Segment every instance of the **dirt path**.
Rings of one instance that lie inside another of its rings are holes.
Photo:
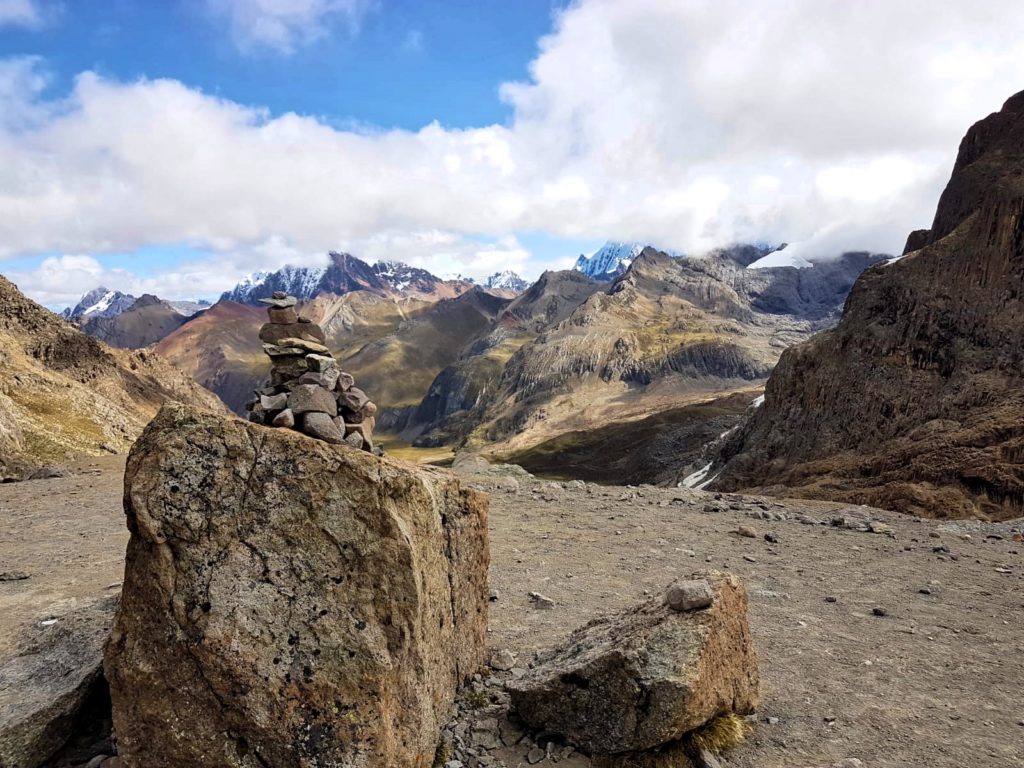
[[[728,767],[762,768],[819,766],[856,756],[869,768],[1007,768],[1024,763],[1024,544],[1012,539],[1022,526],[920,521],[872,510],[870,516],[891,526],[892,536],[798,522],[798,513],[825,520],[850,506],[725,497],[687,491],[551,484],[526,480],[515,490],[496,490],[491,497],[492,584],[501,594],[491,613],[491,644],[515,650],[525,660],[535,650],[554,643],[597,613],[659,592],[673,579],[706,566],[731,570],[744,577],[751,599],[751,620],[761,659],[764,700],[755,734],[749,742],[725,757]],[[16,627],[80,597],[102,593],[121,578],[126,533],[121,510],[121,466],[114,459],[75,477],[0,486],[0,571],[29,571],[28,580],[0,582],[0,647]],[[553,610],[532,609],[525,593],[539,591],[558,602]],[[739,524],[755,528],[759,538],[742,538],[733,533]],[[751,518],[762,510],[788,518],[772,521]],[[762,539],[765,532],[777,534],[777,545]]]

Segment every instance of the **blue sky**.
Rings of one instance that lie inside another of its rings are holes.
[[[789,242],[791,251],[813,262],[851,250],[898,252],[909,230],[927,225],[965,129],[1024,86],[1024,19],[1015,0],[896,0],[875,4],[742,0],[214,0],[0,0],[0,269],[35,299],[54,307],[97,285],[176,298],[217,296],[250,271],[323,262],[328,249],[346,250],[369,260],[398,259],[444,274],[483,276],[509,267],[532,279],[546,268],[564,268],[606,240],[639,241],[692,254],[737,241]]]
[[[200,0],[72,0],[53,7],[50,18],[40,28],[12,26],[0,28],[0,57],[29,54],[43,57],[54,76],[53,90],[66,93],[77,73],[88,70],[119,80],[171,78],[236,102],[266,107],[278,114],[291,111],[319,116],[342,125],[352,122],[387,128],[396,127],[414,130],[436,120],[446,127],[468,127],[508,121],[512,110],[499,99],[498,88],[503,81],[526,79],[540,37],[551,30],[553,13],[562,5],[551,0],[385,0],[362,12],[354,30],[346,17],[324,17],[324,35],[287,53],[265,45],[241,49],[230,40],[229,24]]]

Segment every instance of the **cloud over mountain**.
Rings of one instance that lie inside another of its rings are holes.
[[[399,258],[440,273],[462,270],[458,256],[498,255],[480,274],[510,267],[528,274],[538,271],[511,233],[538,231],[560,236],[646,241],[692,253],[734,240],[786,240],[811,259],[853,248],[897,252],[908,229],[929,223],[929,206],[949,174],[957,139],[977,115],[991,111],[1024,81],[1024,18],[1008,0],[895,0],[863,13],[853,4],[792,0],[787,3],[584,0],[558,14],[552,34],[542,39],[527,82],[504,84],[500,93],[514,111],[510,122],[460,130],[432,123],[414,131],[340,128],[317,117],[269,112],[204,93],[175,80],[116,81],[90,71],[79,75],[70,93],[55,98],[46,88],[45,63],[24,59],[0,64],[0,256],[125,251],[159,243],[186,243],[214,254],[196,273],[221,270],[214,291],[238,277],[243,255],[274,247],[309,259],[333,246],[369,258]],[[300,26],[333,2],[288,3],[299,15],[279,17],[280,30],[264,33],[285,47],[301,41]],[[450,243],[452,265],[424,264],[390,249],[436,241]],[[269,7],[266,2],[222,2],[233,20]]]

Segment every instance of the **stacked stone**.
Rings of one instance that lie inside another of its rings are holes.
[[[298,299],[279,291],[269,299],[260,299],[268,308],[269,322],[261,327],[259,334],[265,353],[271,358],[271,376],[246,405],[250,421],[270,426],[294,429],[312,437],[336,444],[344,443],[370,452],[381,453],[373,444],[372,436],[377,408],[362,390],[354,386],[354,378],[341,370],[325,344],[325,335],[320,327],[306,318],[298,316],[295,306]]]

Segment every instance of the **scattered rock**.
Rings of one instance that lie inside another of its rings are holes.
[[[471,678],[483,662],[487,609],[487,509],[485,496],[463,489],[451,473],[390,462],[280,430],[269,430],[173,403],[165,405],[131,450],[125,476],[125,502],[130,531],[122,601],[105,657],[120,755],[127,765],[155,768],[212,765],[313,765],[411,766],[434,754],[440,730],[450,715],[457,686]]]
[[[739,526],[736,531],[737,535],[748,538],[757,538],[757,534],[752,528],[745,526]]]
[[[30,574],[23,571],[5,571],[0,573],[0,582],[22,581],[30,578]]]
[[[72,473],[66,468],[50,466],[44,466],[32,472],[28,477],[29,480],[53,479],[58,478],[69,477]]]
[[[555,601],[547,597],[540,593],[534,592],[529,592],[528,597],[535,608],[544,609],[549,609],[555,607]]]
[[[688,580],[705,580],[711,585],[715,600],[709,610],[677,612],[655,599],[630,609],[598,618],[574,632],[562,646],[538,658],[536,667],[506,684],[516,710],[527,723],[537,729],[558,734],[587,751],[601,754],[645,750],[673,740],[716,716],[733,712],[750,715],[758,700],[758,666],[747,619],[747,597],[738,577],[714,571],[695,574]]]
[[[515,666],[517,658],[515,653],[507,649],[495,649],[491,654],[489,663],[492,668],[499,671],[505,671],[510,670]]]
[[[689,611],[707,608],[713,604],[713,594],[710,585],[706,579],[677,582],[669,587],[665,596],[665,605],[675,611]]]

